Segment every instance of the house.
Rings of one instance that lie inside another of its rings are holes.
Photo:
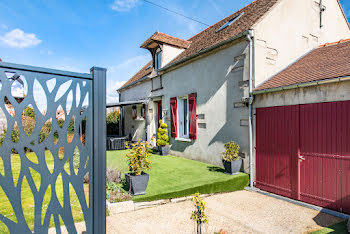
[[[275,123],[283,124],[283,120],[287,117],[282,113],[276,114],[268,111],[271,106],[282,105],[297,105],[297,91],[284,90],[285,85],[296,85],[285,81],[295,80],[294,75],[285,75],[282,83],[280,74],[290,74],[291,65],[307,54],[322,50],[319,46],[329,42],[350,38],[350,27],[342,8],[338,0],[317,1],[311,0],[257,0],[187,40],[176,38],[160,32],[156,32],[142,44],[141,48],[149,50],[152,59],[118,90],[120,102],[116,105],[121,107],[121,127],[123,135],[130,135],[133,140],[149,140],[157,134],[158,120],[162,119],[169,125],[171,154],[222,166],[221,157],[224,143],[234,140],[241,146],[241,156],[244,160],[242,170],[251,174],[251,186],[256,182],[258,187],[286,196],[290,195],[283,186],[279,187],[269,180],[274,177],[286,177],[286,160],[283,167],[277,167],[273,161],[260,160],[259,146],[270,139],[280,139],[281,131],[272,136],[262,134],[269,130],[273,131],[279,127]],[[306,88],[299,94],[316,101],[323,101],[328,98],[316,96],[329,94]],[[294,130],[286,128],[283,134],[289,137]],[[315,64],[314,70],[322,71],[326,67]],[[279,92],[266,92],[277,84]],[[265,108],[270,116],[259,117]],[[271,140],[269,149],[280,146]],[[300,199],[300,188],[299,195],[293,189],[293,198]],[[350,99],[345,94],[338,99]],[[267,180],[259,179],[261,175],[267,176]],[[269,118],[278,120],[265,123]],[[271,154],[271,160],[275,160],[275,154]],[[261,155],[269,153],[264,150]],[[285,193],[277,192],[278,188]],[[288,182],[289,177],[282,182]],[[307,78],[300,78],[299,82]],[[323,48],[332,48],[330,45]]]

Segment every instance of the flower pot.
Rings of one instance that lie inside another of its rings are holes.
[[[237,174],[240,170],[242,165],[242,161],[244,160],[240,159],[239,160],[229,161],[227,161],[223,160],[223,164],[225,169],[225,173],[228,174],[232,175]]]
[[[168,155],[170,148],[170,146],[168,145],[166,146],[159,146],[159,151],[160,155],[164,156]]]
[[[131,173],[126,173],[125,176],[127,185],[131,195],[135,196],[139,195],[143,195],[147,193],[145,192],[148,184],[149,178],[149,174],[145,173],[142,173],[142,175],[138,175],[138,176],[130,174]]]

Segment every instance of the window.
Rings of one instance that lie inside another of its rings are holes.
[[[197,93],[192,93],[183,97],[174,97],[170,98],[170,112],[171,136],[176,139],[182,141],[187,141],[196,140],[197,138]]]
[[[158,70],[162,67],[161,66],[162,52],[160,51],[156,53],[155,60],[155,69]]]
[[[189,128],[188,123],[188,100],[187,95],[186,97],[180,98],[179,97],[178,104],[178,121],[179,133],[179,137],[182,138],[188,139],[189,138],[188,129]]]
[[[243,11],[242,13],[241,13],[238,15],[237,15],[232,18],[217,30],[216,32],[218,32],[224,29],[229,26],[240,18],[244,13]]]

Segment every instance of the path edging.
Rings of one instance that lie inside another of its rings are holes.
[[[186,197],[167,199],[165,199],[147,202],[142,202],[126,201],[124,202],[110,203],[107,199],[106,204],[106,208],[111,216],[116,214],[130,212],[142,209],[149,208],[166,204],[173,203],[186,202],[184,201],[192,200],[193,196],[186,196]],[[211,194],[202,194],[199,196],[203,198],[206,197],[213,195]]]

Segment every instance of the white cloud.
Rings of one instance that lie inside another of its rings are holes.
[[[114,103],[119,101],[119,95],[117,91],[116,90],[120,88],[126,81],[112,81],[107,83],[113,83],[107,86],[106,95],[107,99],[107,103]]]
[[[116,90],[119,88],[128,80],[142,68],[151,59],[149,55],[139,55],[141,56],[136,56],[131,58],[127,60],[122,63],[116,65],[112,65],[107,67],[107,103],[113,103],[118,102],[118,98],[119,98],[118,94]]]
[[[138,0],[115,0],[113,4],[111,6],[112,10],[121,12],[125,12],[129,11],[133,8],[137,6],[138,2]]]
[[[8,29],[7,25],[3,24],[2,23],[1,28],[7,30]]]
[[[42,41],[36,37],[36,35],[32,33],[26,33],[20,29],[15,29],[11,31],[6,33],[4,36],[0,37],[0,40],[5,44],[11,47],[18,48],[26,48],[30,47],[35,46],[41,43]]]

